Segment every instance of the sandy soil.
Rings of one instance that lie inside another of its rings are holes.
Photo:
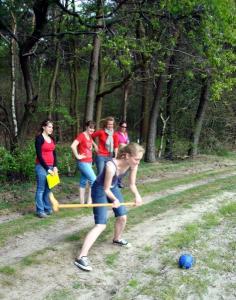
[[[94,271],[87,273],[78,269],[72,264],[77,251],[81,244],[76,242],[65,242],[66,237],[85,228],[90,228],[93,224],[93,216],[60,220],[52,227],[35,232],[28,232],[15,238],[9,239],[5,246],[0,249],[0,265],[16,265],[17,271],[14,277],[14,281],[6,275],[0,275],[0,282],[3,283],[0,292],[0,299],[35,299],[79,299],[83,300],[90,299],[104,300],[109,299],[160,299],[136,294],[135,290],[130,292],[126,289],[128,281],[134,277],[144,285],[146,279],[142,271],[144,262],[146,268],[150,267],[159,270],[163,267],[160,263],[162,253],[158,253],[158,247],[169,234],[179,231],[185,225],[200,219],[202,215],[209,211],[214,212],[224,203],[235,201],[235,193],[224,192],[216,197],[210,199],[206,202],[199,202],[184,210],[179,208],[174,209],[140,223],[126,232],[125,236],[133,245],[129,248],[123,248],[112,245],[110,240],[94,246],[90,254],[91,263]],[[206,184],[218,178],[224,178],[236,174],[236,172],[226,175],[219,175],[214,178],[196,181],[187,185],[180,185],[172,189],[144,197],[144,204],[154,200],[198,186]],[[221,279],[217,277],[213,288],[209,288],[208,294],[211,299],[236,299],[235,295],[229,296],[224,288],[225,277]],[[21,259],[39,250],[43,251],[36,258],[40,263],[20,268]],[[110,257],[116,255],[115,264],[110,266],[104,262]],[[232,274],[227,276],[227,281],[235,282],[236,275]],[[229,232],[229,237],[233,238],[236,232]],[[197,299],[190,295],[187,299]],[[147,247],[155,251],[148,252]],[[215,248],[214,243],[210,246]]]

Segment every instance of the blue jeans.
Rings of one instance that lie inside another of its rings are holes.
[[[36,209],[36,213],[39,214],[50,212],[52,211],[51,202],[50,204],[49,198],[49,194],[50,190],[48,186],[47,180],[46,178],[47,172],[40,164],[36,164],[35,169],[37,186],[36,190],[35,199]],[[52,168],[54,167],[49,167]]]
[[[96,155],[95,161],[97,170],[97,176],[101,174],[104,168],[106,162],[112,158],[109,156],[104,156]]]
[[[91,192],[92,198],[92,202],[95,203],[112,203],[112,202],[106,195],[104,191],[104,187],[100,185],[95,181],[95,182],[92,187],[92,194]],[[108,207],[94,207],[93,209],[95,224],[106,224],[107,222],[107,213]],[[115,215],[115,217],[119,217],[127,214],[127,212],[126,207],[123,205],[117,208],[113,208],[113,211]],[[124,202],[124,200],[120,190],[116,184],[115,186],[111,188],[112,193],[113,193],[120,202]]]
[[[77,166],[81,173],[80,182],[80,187],[85,188],[86,186],[87,180],[89,183],[91,187],[92,185],[96,179],[96,176],[92,167],[92,163],[87,162],[83,162],[77,161]]]

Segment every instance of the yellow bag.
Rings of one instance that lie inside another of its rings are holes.
[[[58,174],[53,174],[55,175],[48,174],[47,176],[47,180],[49,188],[51,189],[60,183],[60,179]]]

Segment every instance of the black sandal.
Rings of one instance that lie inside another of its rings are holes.
[[[121,246],[126,246],[130,243],[129,242],[123,239],[119,239],[121,240],[113,240],[113,244],[115,244]]]

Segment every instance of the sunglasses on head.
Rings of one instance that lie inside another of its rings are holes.
[[[127,126],[119,126],[122,128],[127,128]]]

